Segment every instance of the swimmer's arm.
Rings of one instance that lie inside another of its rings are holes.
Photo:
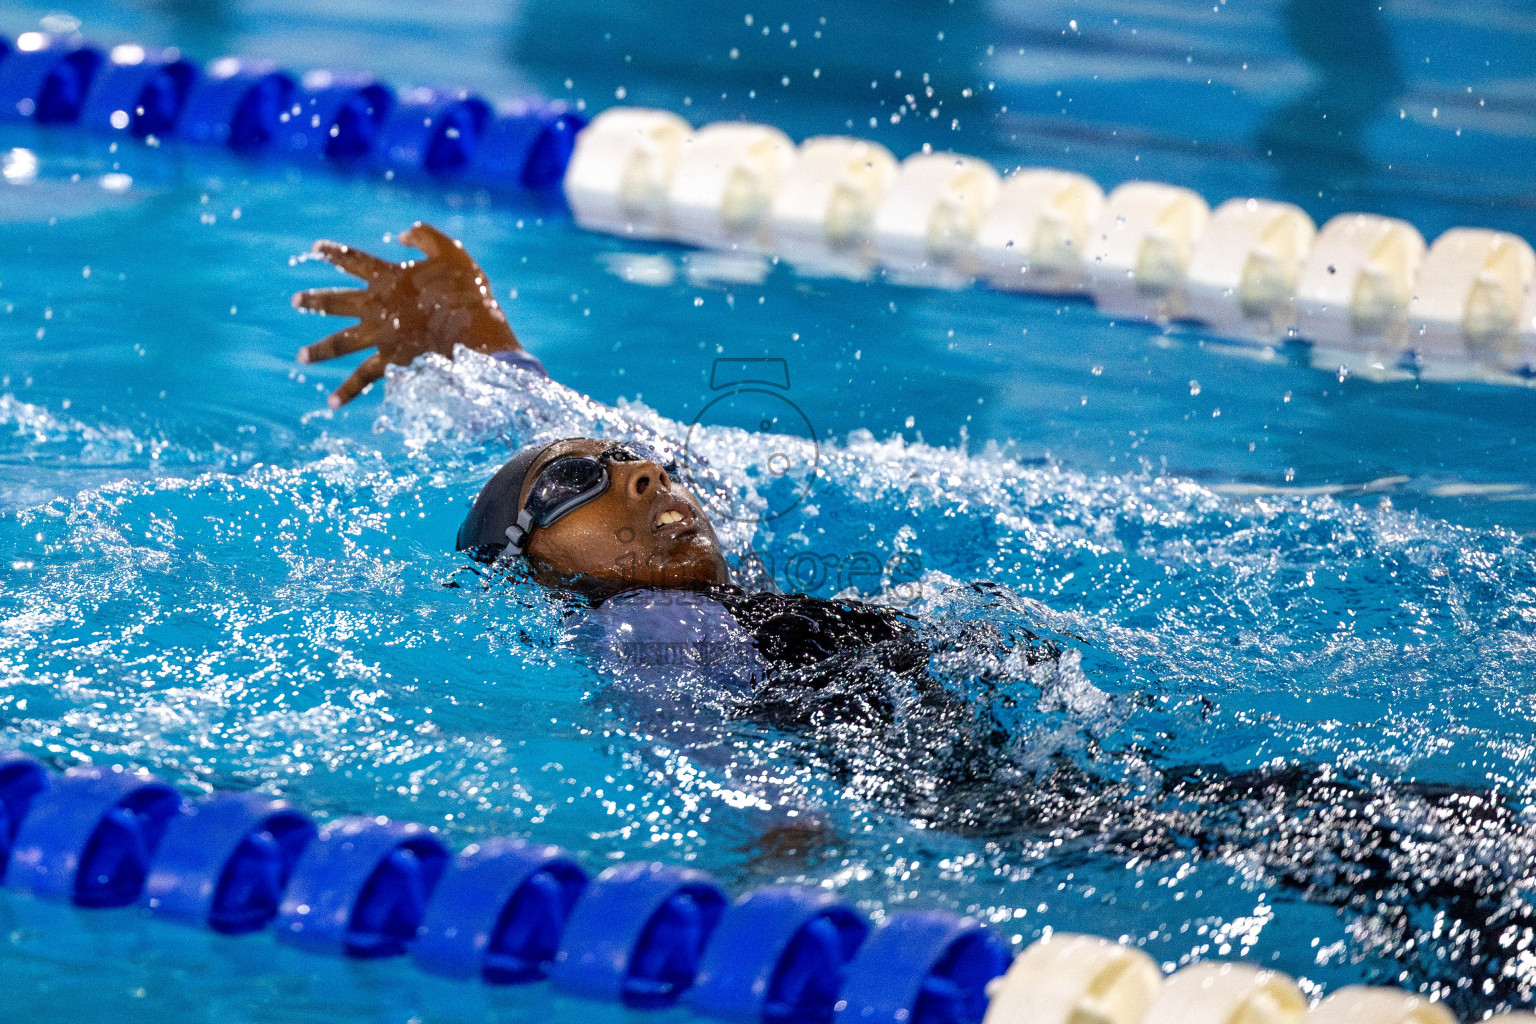
[[[399,236],[401,242],[425,252],[427,259],[394,263],[352,247],[324,240],[314,243],[313,254],[366,282],[366,288],[316,288],[295,293],[293,306],[330,315],[358,317],[361,321],[298,351],[300,363],[318,362],[376,348],[328,399],[333,410],[348,402],[382,377],[387,364],[408,365],[419,355],[434,351],[451,359],[456,344],[487,354],[521,354],[510,361],[537,367],[537,360],[525,353],[496,300],[486,274],[458,242],[429,224],[419,222]]]

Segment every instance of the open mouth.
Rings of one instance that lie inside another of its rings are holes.
[[[695,524],[695,513],[684,503],[675,499],[665,502],[657,512],[653,520],[653,529],[657,532],[675,533],[679,535],[691,531]]]

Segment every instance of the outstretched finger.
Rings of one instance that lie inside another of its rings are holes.
[[[375,297],[367,289],[340,288],[314,288],[295,293],[291,301],[295,308],[312,310],[329,315],[365,318],[374,314],[379,310]]]
[[[386,363],[382,354],[376,353],[360,364],[357,368],[329,398],[328,403],[331,409],[338,409],[358,396],[367,387],[382,377]]]
[[[473,264],[473,261],[460,243],[435,227],[425,222],[419,221],[400,235],[400,240],[405,244],[419,249],[434,259],[441,259],[448,262]]]
[[[312,246],[312,252],[316,255],[342,270],[372,283],[398,274],[398,265],[358,249],[327,240],[319,240]]]
[[[380,320],[370,320],[339,331],[313,344],[300,349],[297,360],[301,363],[311,363],[325,361],[353,353],[372,346],[383,325]]]

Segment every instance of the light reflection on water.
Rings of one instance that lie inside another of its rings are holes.
[[[163,150],[110,152],[92,139],[6,127],[0,225],[13,259],[0,277],[0,698],[8,736],[61,767],[80,761],[146,764],[190,789],[264,787],[330,816],[366,810],[435,823],[457,841],[498,831],[564,842],[596,870],[616,854],[699,864],[739,887],[783,876],[830,880],[870,910],[942,904],[978,913],[1027,942],[1046,926],[1129,936],[1162,960],[1242,955],[1328,985],[1480,976],[1464,958],[1431,972],[1383,917],[1302,900],[1263,857],[1210,848],[1142,858],[1019,834],[915,828],[867,786],[845,786],[836,756],[745,726],[730,737],[743,760],[790,764],[834,808],[836,846],[810,864],[767,863],[751,851],[757,825],[688,754],[637,735],[601,674],[571,655],[564,608],[522,584],[444,586],[462,563],[445,550],[472,493],[520,439],[641,424],[674,439],[708,401],[715,357],[785,358],[795,399],[822,440],[823,476],[794,516],[725,534],[736,556],[753,547],[781,573],[797,554],[917,558],[939,675],[1009,696],[1010,753],[1025,770],[1084,771],[1097,787],[1068,809],[1086,817],[1143,780],[1176,778],[1189,765],[1325,764],[1391,794],[1401,780],[1500,790],[1517,810],[1528,800],[1533,678],[1533,393],[1514,389],[1333,380],[1276,353],[1259,361],[1190,329],[1107,323],[1086,305],[972,291],[956,295],[796,276],[791,270],[576,234],[550,205]],[[939,140],[1002,162],[1037,159],[1113,182],[1135,174],[1302,201],[1316,217],[1362,205],[1437,229],[1473,221],[1533,235],[1518,164],[1529,134],[1484,112],[1457,151],[1427,113],[1450,71],[1410,69],[1404,118],[1355,137],[1375,166],[1263,161],[1241,135],[1307,93],[1298,58],[1275,53],[1264,73],[1293,89],[1236,93],[1230,108],[1195,103],[1204,79],[1159,67],[1164,89],[1079,81],[1073,117],[1060,119],[1003,54],[985,62],[1013,110]],[[0,977],[30,1020],[76,1019],[73,993],[87,986],[118,1019],[380,1020],[589,1019],[604,1012],[535,993],[470,994],[387,964],[327,964],[254,941],[196,938],[125,914],[74,915],[6,896],[0,903]],[[322,329],[288,309],[288,292],[336,279],[288,260],[320,235],[373,246],[420,216],[462,236],[485,265],[520,335],[560,379],[604,404],[579,404],[555,388],[515,403],[494,387],[495,368],[420,366],[336,417],[321,408],[344,368],[293,366],[292,352]],[[631,100],[694,104],[692,118],[761,116],[801,136],[871,112],[898,87],[883,66],[869,91],[861,54],[847,53],[778,101],[743,100],[757,73],[821,59],[808,39],[792,51],[741,45],[736,10],[709,31],[746,49],[716,99],[691,85],[699,57],[670,65],[641,7],[615,14],[613,68],[593,57],[589,39],[547,27],[588,13],[529,5],[512,12],[464,9],[478,47],[513,49],[524,70],[465,55],[449,77],[496,92],[534,78],[556,95],[573,73],[594,101],[627,84]],[[130,35],[319,61],[366,64],[378,40],[413,33],[365,20],[328,34],[209,4],[199,14],[83,12]],[[1393,806],[1453,854],[1524,864],[1525,825],[1499,818],[1488,836],[1451,836],[1407,798]],[[1026,628],[1077,638],[1081,670],[1042,680],[1011,664],[997,634]],[[978,51],[1063,12],[1051,5],[998,5],[962,25],[933,26]],[[1233,35],[1185,22],[1163,27],[1169,47],[1277,38],[1282,4]],[[1169,800],[1126,817],[1148,834],[1180,813],[1229,838],[1219,802]],[[442,68],[444,23],[390,53],[401,83]],[[989,790],[994,821],[1060,793],[1021,774],[1017,801]],[[707,435],[715,465],[738,475],[754,451],[732,435]],[[930,140],[912,120],[877,134],[902,154]],[[1381,166],[1427,141],[1447,160],[1389,172]],[[1520,68],[1490,69],[1489,95]],[[899,54],[943,57],[937,39]],[[1477,1009],[1505,996],[1461,993]]]

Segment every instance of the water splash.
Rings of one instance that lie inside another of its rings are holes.
[[[765,731],[760,718],[735,716],[719,729],[728,767],[635,727],[597,667],[570,656],[571,608],[525,581],[474,575],[446,547],[478,484],[520,445],[576,434],[636,437],[675,451],[687,429],[638,402],[607,406],[473,354],[392,371],[378,431],[368,443],[321,435],[284,464],[123,480],[0,514],[0,547],[35,552],[0,595],[0,711],[11,739],[60,763],[131,760],[197,788],[262,786],[336,813],[364,809],[433,821],[465,834],[533,831],[599,858],[610,850],[702,863],[735,880],[753,873],[826,878],[877,910],[917,898],[974,911],[1027,936],[1050,924],[1125,934],[1168,963],[1230,949],[1332,984],[1369,978],[1433,987],[1487,977],[1493,988],[1447,991],[1469,1009],[1528,999],[1529,972],[1495,958],[1508,927],[1526,928],[1519,878],[1527,863],[1535,559],[1523,538],[1323,496],[1234,500],[1170,476],[1091,477],[996,446],[970,452],[859,433],[822,449],[813,495],[795,515],[761,524],[722,522],[722,541],[734,559],[760,562],[782,588],[790,559],[869,553],[882,571],[851,581],[830,570],[812,587],[897,605],[922,623],[930,699],[865,666],[848,665],[850,694],[885,694],[899,713],[891,729]],[[826,811],[828,833],[811,861],[764,859],[743,778],[769,772]],[[758,463],[785,440],[714,428],[699,438],[715,482],[765,503]],[[9,448],[101,445],[106,459],[135,440],[11,402]],[[1304,850],[1329,863],[1334,883],[1300,867]],[[1386,895],[1356,898],[1367,868]],[[1465,794],[1493,789],[1498,798],[1473,806]]]

